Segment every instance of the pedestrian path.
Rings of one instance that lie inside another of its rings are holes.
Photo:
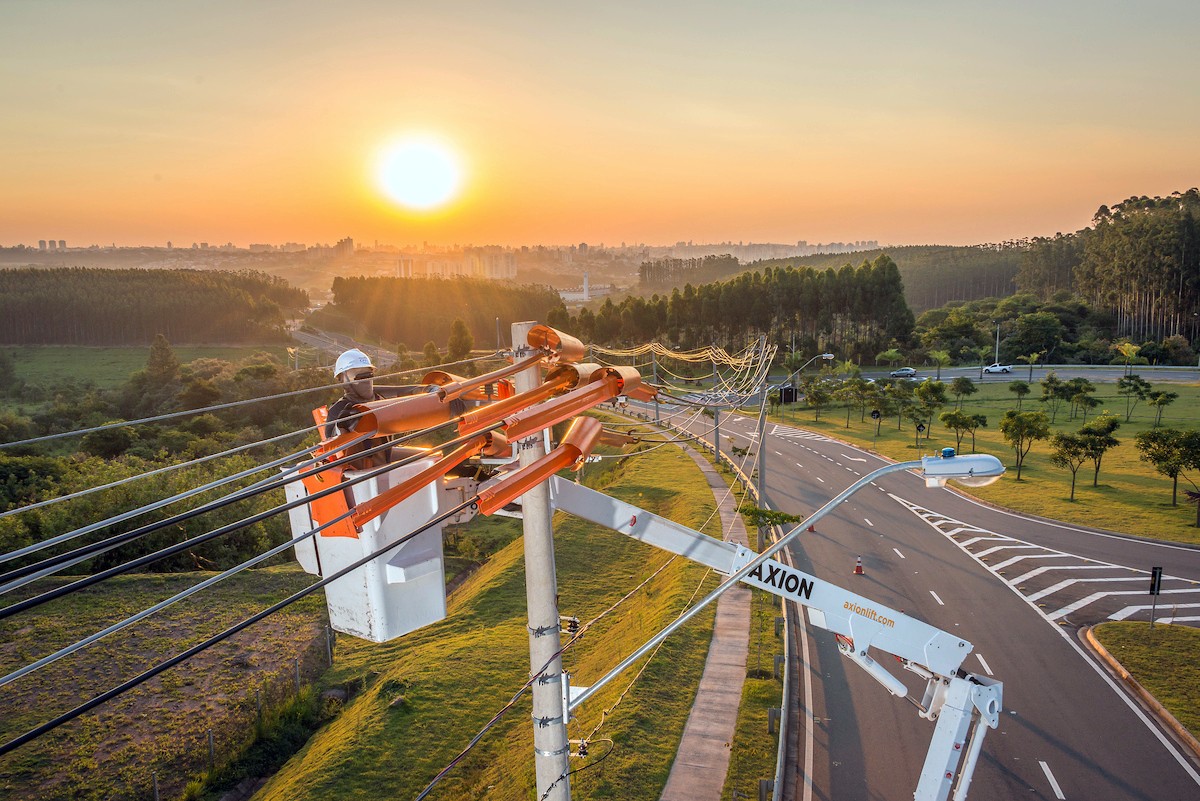
[[[714,632],[701,682],[661,799],[667,801],[719,801],[729,765],[731,749],[746,671],[751,611],[751,593],[748,587],[739,585],[728,590],[717,600]],[[724,480],[708,461],[690,448],[684,448],[704,473],[717,502],[723,531],[728,540],[748,546],[746,527],[736,508],[736,501]]]

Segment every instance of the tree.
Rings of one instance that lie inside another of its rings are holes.
[[[930,350],[928,353],[929,358],[935,362],[936,368],[935,380],[940,380],[940,371],[943,366],[948,366],[952,361],[950,354],[944,350]]]
[[[875,355],[875,359],[877,363],[883,361],[888,367],[903,360],[904,356],[897,348],[891,348]]]
[[[950,386],[950,391],[956,398],[956,407],[961,409],[962,399],[965,396],[969,396],[975,394],[978,390],[978,386],[968,377],[964,376],[960,376],[953,379]]]
[[[1031,389],[1030,384],[1025,381],[1018,380],[1009,382],[1008,389],[1016,395],[1018,403],[1017,407],[1017,411],[1021,411],[1023,398],[1031,393]]]
[[[1080,434],[1064,433],[1056,433],[1051,440],[1051,453],[1049,457],[1051,464],[1071,470],[1071,477],[1070,501],[1074,501],[1077,473],[1083,462],[1087,460],[1089,455],[1083,438]]]
[[[474,338],[464,321],[460,318],[456,318],[451,325],[450,334],[447,344],[447,353],[448,361],[453,362],[461,361],[469,356],[474,345]]]
[[[0,350],[0,390],[5,390],[12,386],[16,383],[16,374],[13,360],[7,351]]]
[[[971,427],[971,416],[957,409],[940,413],[939,419],[945,427],[955,433],[956,439],[956,451],[961,450],[961,444],[964,437]]]
[[[1050,421],[1044,412],[1016,412],[1009,410],[1003,416],[1000,423],[1000,429],[1005,440],[1009,442],[1016,454],[1017,480],[1021,480],[1021,473],[1025,459],[1034,442],[1048,437]]]
[[[1141,346],[1126,341],[1112,345],[1113,349],[1117,351],[1124,359],[1125,371],[1125,376],[1130,376],[1131,362],[1136,358],[1138,353],[1141,349]]]
[[[1065,382],[1062,391],[1064,398],[1069,401],[1070,419],[1074,419],[1078,411],[1083,411],[1086,419],[1086,410],[1097,406],[1098,402],[1091,402],[1090,393],[1095,392],[1095,385],[1085,378],[1080,377],[1071,379]]]
[[[1161,423],[1163,412],[1166,406],[1170,404],[1179,397],[1178,393],[1166,391],[1152,391],[1147,394],[1147,403],[1155,407],[1156,411],[1155,419],[1153,427],[1158,428]]]
[[[442,363],[441,356],[435,343],[431,340],[426,342],[423,348],[424,366],[429,367],[437,366]]]
[[[926,380],[916,386],[913,393],[917,401],[919,413],[923,415],[927,427],[931,429],[934,414],[947,403],[946,386],[943,382]]]
[[[1200,432],[1171,429],[1153,429],[1138,433],[1135,437],[1135,446],[1140,452],[1140,459],[1152,464],[1157,472],[1172,479],[1172,507],[1177,505],[1178,478],[1186,469],[1193,469],[1200,465]]]
[[[976,452],[976,441],[975,437],[977,429],[983,427],[987,427],[987,416],[980,414],[973,414],[970,418],[971,425],[969,429],[972,439],[972,453]]]
[[[160,333],[156,335],[151,346],[145,371],[146,377],[150,384],[156,386],[161,386],[174,380],[179,375],[180,361],[164,335]]]
[[[1147,399],[1151,390],[1151,384],[1135,374],[1129,374],[1117,380],[1118,393],[1125,398],[1126,407],[1125,422],[1129,422],[1133,411],[1138,403]]]
[[[1042,396],[1039,400],[1050,407],[1051,411],[1050,422],[1055,423],[1057,412],[1062,402],[1066,397],[1067,385],[1058,378],[1052,371],[1040,383],[1042,387]]]
[[[1079,434],[1083,441],[1088,458],[1092,460],[1094,466],[1093,487],[1098,486],[1098,476],[1103,458],[1106,453],[1121,443],[1112,435],[1120,425],[1116,417],[1107,413],[1099,416],[1081,427]]]
[[[1029,366],[1029,375],[1028,380],[1031,384],[1033,380],[1033,370],[1035,364],[1044,353],[1039,351],[1022,356],[1016,356],[1017,360],[1020,361],[1027,362]]]
[[[832,400],[833,395],[826,381],[817,377],[807,377],[801,383],[806,405],[814,410],[814,421],[819,421],[819,416],[822,408]]]
[[[83,436],[81,443],[81,449],[86,453],[106,459],[113,459],[125,453],[137,439],[137,433],[128,427],[119,427],[92,432]]]

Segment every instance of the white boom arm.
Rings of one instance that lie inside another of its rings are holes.
[[[1002,700],[1002,683],[962,671],[960,666],[972,649],[971,643],[859,595],[768,558],[779,546],[760,555],[742,546],[712,538],[674,522],[556,476],[549,481],[553,506],[651,545],[688,558],[729,576],[753,566],[741,581],[805,606],[812,625],[835,633],[840,651],[899,698],[908,696],[908,687],[867,654],[870,647],[896,656],[905,668],[927,680],[923,699],[916,703],[921,716],[937,723],[914,798],[918,801],[946,801],[954,788],[953,801],[964,801],[982,746],[987,727],[997,728]]]

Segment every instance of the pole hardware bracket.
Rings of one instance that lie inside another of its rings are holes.
[[[570,743],[561,748],[556,750],[550,751],[534,748],[534,753],[543,757],[554,757],[563,755],[569,753],[570,749]]]
[[[551,717],[539,717],[535,714],[531,714],[531,718],[539,728],[544,728],[563,723],[563,716]]]

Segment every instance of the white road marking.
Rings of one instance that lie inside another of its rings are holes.
[[[1007,549],[1032,549],[1040,547],[1032,544],[1013,544],[1009,545],[1000,545],[992,547],[976,553],[977,557],[982,558],[991,554],[994,552]]]
[[[821,477],[816,477],[816,479],[822,483],[825,483],[824,479],[820,478]]]
[[[803,469],[803,465],[796,463],[796,466],[799,468]]]
[[[1050,595],[1073,584],[1085,582],[1090,583],[1100,583],[1122,581],[1144,581],[1144,579],[1136,576],[1129,577],[1114,577],[1094,579],[1070,579],[1062,581],[1045,589],[1027,596],[1029,600],[1035,602],[1046,596]]]
[[[981,654],[977,652],[976,657],[983,667],[986,673],[990,676],[994,675],[990,667]]]
[[[782,453],[778,451],[775,451],[775,454],[778,456],[782,456]]]
[[[1025,559],[1038,559],[1060,557],[1065,557],[1069,555],[1058,552],[1049,552],[1038,554],[1028,554],[1017,556],[997,564],[993,566],[996,571],[1000,570]]]
[[[940,598],[935,591],[931,590],[930,589],[930,593],[939,605],[945,605],[943,601]]]
[[[1189,603],[1185,604],[1169,604],[1128,606],[1108,617],[1109,620],[1118,621],[1126,619],[1140,611],[1151,610],[1158,606],[1162,606],[1164,610],[1168,607],[1173,610],[1187,608],[1196,608],[1200,607],[1200,603]]]
[[[851,457],[843,453],[841,456],[849,461],[866,463],[864,462],[868,461],[864,458],[857,458]]]
[[[894,548],[893,547],[894,552],[902,559],[906,558],[903,553],[898,550],[900,549]]]
[[[1056,798],[1065,801],[1066,798],[1059,785],[1046,762],[1038,760],[1043,771],[1052,788]]]
[[[1011,580],[1011,583],[1016,586],[1023,582],[1042,574],[1048,572],[1055,570],[1080,570],[1113,569],[1119,566],[1109,564],[1096,564],[1092,565],[1070,565],[1052,566],[1037,568],[1017,578]]]
[[[867,524],[869,526],[874,527],[874,525],[868,518],[864,518],[864,520]]]
[[[1048,615],[1050,620],[1057,620],[1102,598],[1114,595],[1142,595],[1146,594],[1144,590],[1134,590],[1136,591],[1105,592],[1095,593],[1060,609]],[[1162,590],[1161,594],[1195,592],[1195,590],[1188,589]]]

